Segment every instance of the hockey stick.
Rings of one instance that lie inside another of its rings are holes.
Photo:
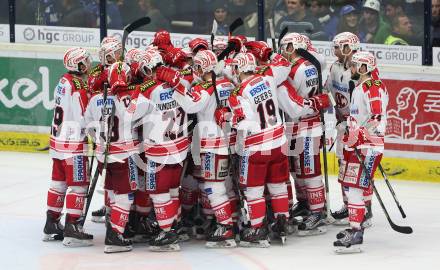
[[[393,188],[392,187],[384,170],[381,164],[379,163],[378,167],[391,193],[398,208],[403,218],[406,218],[406,215],[400,203],[397,198]]]
[[[229,27],[228,37],[228,41],[230,39],[233,33],[236,29],[244,24],[243,20],[240,18],[236,18],[238,19],[234,20]],[[224,59],[225,57],[229,55],[229,53],[235,50],[235,44],[233,43],[228,42],[228,46],[218,55],[218,61],[220,61]]]
[[[392,221],[384,204],[373,181],[370,177],[370,174],[360,154],[358,149],[354,146],[354,150],[357,157],[365,173],[365,176],[370,183],[373,187],[374,192],[384,212],[387,219],[393,230],[394,230],[400,233],[406,234],[410,234],[414,231],[411,227],[407,226],[401,226],[397,225]]]
[[[319,111],[323,129],[321,137],[321,142],[323,146],[323,151],[324,173],[325,186],[326,196],[326,203],[325,201],[327,220],[329,223],[333,223],[335,220],[331,214],[329,194],[328,168],[327,159],[326,135],[326,128],[324,114],[323,110]],[[318,81],[319,93],[322,93],[322,76],[321,65],[319,61],[311,54],[307,50],[301,49],[296,49],[297,53],[302,57],[307,60],[315,66],[317,70],[318,74]]]
[[[281,50],[281,42],[282,38],[286,35],[288,31],[288,27],[286,25],[286,28],[285,26],[279,36],[278,41],[278,49]],[[279,52],[280,54],[280,51]]]
[[[151,21],[152,20],[148,17],[142,17],[127,25],[123,28],[122,44],[122,48],[121,61],[124,59],[126,42],[128,35],[135,30],[141,27],[150,23]]]
[[[245,203],[244,195],[243,195],[238,182],[234,181],[234,177],[231,177],[231,180],[237,190],[237,192],[239,203],[240,212],[242,217],[243,222],[246,223],[250,220],[248,217],[248,211],[246,210]],[[211,71],[211,79],[213,84],[216,101],[217,108],[219,108],[223,107],[220,102],[219,96],[218,95],[216,85],[216,75],[214,71]],[[232,156],[231,151],[228,144],[227,148],[228,150],[228,172],[230,167],[232,165],[232,161],[231,156]],[[226,138],[228,143],[230,141]],[[231,130],[230,127],[229,130]]]
[[[213,44],[215,37],[215,33],[217,32],[218,26],[216,19],[213,20],[213,25],[212,27],[210,39],[211,45],[211,50],[214,50],[214,44]]]

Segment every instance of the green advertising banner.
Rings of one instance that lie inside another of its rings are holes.
[[[46,126],[50,126],[52,115],[54,90],[60,77],[64,73],[63,60],[27,58],[5,57],[0,57],[0,125]]]

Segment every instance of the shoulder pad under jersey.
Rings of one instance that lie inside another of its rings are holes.
[[[139,85],[139,88],[141,92],[143,92],[156,85],[158,83],[154,80],[148,80]]]

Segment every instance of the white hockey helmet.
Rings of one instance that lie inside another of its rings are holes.
[[[310,49],[314,50],[312,43],[310,38],[306,35],[301,34],[302,38],[303,36],[304,42],[305,42],[307,46],[307,50],[312,50]]]
[[[125,55],[124,61],[129,65],[130,65],[133,63],[138,62],[141,60],[142,56],[145,52],[139,49],[133,48],[129,50],[128,51]]]
[[[149,50],[142,54],[142,58],[140,60],[139,65],[139,69],[141,73],[145,76],[150,76],[155,68],[160,65],[163,65],[164,63],[161,55],[158,51],[154,50]]]
[[[225,49],[226,49],[228,40],[227,41],[227,37],[223,36],[216,36],[213,41],[213,46],[212,50],[217,54],[218,54]]]
[[[63,60],[64,65],[67,70],[75,72],[82,72],[84,73],[90,70],[92,59],[91,61],[91,57],[90,53],[83,48],[79,47],[74,47],[67,50],[64,55]],[[82,64],[87,68],[85,70],[81,71],[79,66]]]
[[[118,61],[122,53],[122,46],[121,42],[117,41],[109,41],[101,45],[99,52],[99,58],[102,65],[110,65],[115,62]],[[110,56],[111,62],[109,62],[108,56]]]
[[[333,42],[334,46],[340,48],[343,55],[344,55],[343,50],[344,46],[346,45],[350,48],[351,52],[350,53],[353,51],[359,51],[360,49],[360,41],[358,37],[354,34],[350,32],[343,32],[338,34],[334,37]]]
[[[232,62],[232,65],[237,69],[239,73],[250,72],[255,72],[255,71],[257,67],[257,61],[254,55],[250,53],[238,53],[234,58]]]
[[[286,51],[289,44],[292,44],[294,50],[301,49],[307,50],[307,46],[308,48],[306,41],[302,35],[298,33],[288,33],[281,39],[280,43],[281,51]]]
[[[367,51],[360,51],[353,54],[351,61],[351,65],[355,65],[357,72],[362,75],[371,72],[376,69],[377,65],[375,56],[371,53]],[[362,65],[366,65],[366,72],[361,72],[360,69]]]
[[[107,36],[103,38],[101,42],[100,46],[102,46],[107,43],[114,42],[120,42],[119,39],[114,36]]]
[[[193,70],[197,71],[200,67],[203,73],[204,74],[205,74],[214,70],[217,64],[218,63],[216,54],[213,51],[209,50],[202,50],[197,53],[193,58]]]

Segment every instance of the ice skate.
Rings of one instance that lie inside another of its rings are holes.
[[[298,225],[298,236],[310,236],[322,234],[326,232],[327,230],[327,226],[325,222],[325,220],[323,216],[323,213],[314,213],[311,215],[305,220]]]
[[[106,232],[104,253],[110,253],[127,252],[132,250],[132,243],[131,241],[124,238],[123,235],[115,231],[110,227],[112,226],[108,226]]]
[[[337,234],[340,235],[345,235],[332,244],[336,247],[335,252],[339,254],[361,253],[359,252],[363,251],[361,250],[361,246],[363,242],[363,229],[358,230],[354,229],[347,229]]]
[[[106,206],[102,206],[100,209],[93,211],[91,215],[92,215],[91,221],[97,223],[105,223]]]
[[[128,218],[128,222],[126,224],[123,235],[124,239],[133,240],[136,234],[137,228],[139,225],[139,218],[140,218],[138,213],[134,211],[130,211],[129,214]]]
[[[177,233],[172,230],[168,231],[164,231],[162,230],[155,238],[150,241],[150,250],[154,252],[164,252],[179,251],[180,247],[178,243],[178,237]]]
[[[291,216],[290,216],[287,221],[287,234],[290,235],[291,235],[297,232],[298,230],[298,226],[299,222],[298,221],[295,217]]]
[[[282,244],[285,244],[288,232],[288,224],[287,219],[285,215],[277,215],[279,216],[275,219],[274,223],[271,224],[270,229],[272,233],[272,237],[276,239],[280,239]]]
[[[45,226],[43,230],[44,234],[43,239],[43,241],[59,241],[63,240],[64,236],[63,235],[63,231],[64,227],[63,226],[60,222],[61,216],[57,219],[53,218],[51,214],[47,210],[47,216]]]
[[[197,220],[195,227],[195,232],[196,238],[197,240],[201,240],[205,239],[207,235],[209,235],[212,230],[215,229],[216,222],[214,218],[207,218],[201,223],[202,220]]]
[[[133,242],[136,243],[147,243],[157,236],[160,232],[161,230],[156,220],[155,219],[154,221],[152,217],[140,216],[142,217],[139,217],[135,235],[133,238]]]
[[[237,246],[236,241],[235,243],[235,238],[232,225],[229,225],[217,224],[217,228],[211,232],[211,234],[207,236],[206,241],[206,247],[211,248],[233,248]]]
[[[345,226],[349,224],[348,217],[348,209],[346,205],[344,204],[341,208],[335,212],[332,212],[332,216],[335,220],[334,224],[333,222],[332,224],[334,225],[341,226]]]
[[[243,233],[242,232],[241,240],[239,244],[242,247],[253,247],[266,248],[270,247],[270,245],[267,228],[264,226],[258,228],[252,227],[245,229]]]
[[[65,225],[64,232],[64,237],[63,244],[64,246],[73,247],[78,247],[89,246],[93,245],[93,235],[85,233],[82,226],[81,225],[78,221],[73,222],[69,222],[67,220]]]
[[[297,203],[293,205],[291,209],[289,211],[289,215],[292,217],[302,217],[309,216],[311,213],[308,207],[307,201],[298,201]]]
[[[174,222],[176,223],[173,225],[173,230],[178,234],[179,242],[185,242],[190,240],[190,237],[188,232],[184,226],[183,225],[182,221],[178,222]]]

